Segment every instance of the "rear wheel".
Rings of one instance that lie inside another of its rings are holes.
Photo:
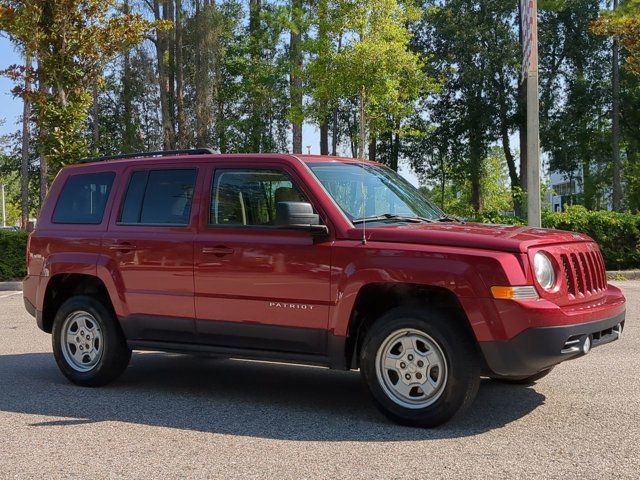
[[[476,395],[479,383],[479,365],[475,347],[468,334],[457,326],[454,321],[435,309],[418,309],[398,308],[390,311],[377,320],[369,330],[361,351],[360,364],[361,371],[377,406],[386,416],[399,423],[412,426],[431,427],[441,424],[469,405]]]
[[[72,382],[84,386],[98,386],[106,384],[118,377],[128,365],[131,354],[115,317],[100,301],[88,296],[74,296],[63,303],[56,314],[53,325],[52,338],[53,350],[56,361],[63,374]]]

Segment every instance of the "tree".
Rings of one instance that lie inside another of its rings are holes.
[[[597,20],[592,23],[592,31],[598,34],[610,36],[618,40],[625,49],[627,54],[626,63],[629,70],[640,75],[640,0],[623,0],[617,8],[612,12],[602,12]]]
[[[393,0],[339,0],[331,6],[333,20],[322,27],[330,30],[333,35],[342,39],[340,50],[323,48],[324,56],[316,56],[310,63],[309,76],[315,88],[314,93],[320,99],[319,103],[337,104],[339,99],[358,98],[358,157],[364,158],[369,135],[373,138],[390,129],[399,130],[401,120],[411,115],[415,110],[415,101],[422,92],[435,90],[435,81],[424,72],[423,58],[408,48],[411,36],[406,24],[417,19],[419,14],[413,6]],[[326,118],[325,112],[320,112],[319,119]]]
[[[517,54],[518,48],[514,25],[514,4],[506,0],[477,1],[471,0],[450,0],[446,2],[425,2],[422,19],[414,43],[419,52],[432,52],[431,66],[444,81],[440,92],[428,99],[426,115],[433,119],[435,140],[426,144],[433,151],[427,157],[438,164],[448,158],[455,158],[454,170],[468,177],[471,185],[471,204],[476,212],[483,208],[481,182],[484,162],[491,144],[500,139],[508,165],[512,194],[516,200],[520,190],[514,159],[508,140],[510,132],[514,128],[518,71]]]
[[[20,95],[26,95],[21,86],[27,79],[36,78],[39,89],[28,92],[34,108],[34,118],[40,132],[39,145],[43,174],[43,188],[40,195],[45,195],[49,177],[57,172],[60,167],[89,154],[88,142],[82,133],[88,118],[88,112],[93,100],[91,92],[92,84],[100,75],[105,64],[118,53],[127,49],[141,40],[144,33],[154,28],[154,24],[147,21],[138,14],[114,13],[115,0],[70,0],[63,2],[52,0],[37,2],[25,0],[0,0],[0,30],[5,31],[13,41],[34,55],[37,60],[36,70],[14,65],[6,73],[22,84],[15,88]]]
[[[618,7],[618,0],[613,0],[613,13],[602,13],[597,21],[591,25],[593,32],[613,37],[612,80],[612,142],[613,190],[612,201],[613,209],[617,211],[621,210],[622,192],[620,146],[620,78],[619,45],[621,40],[627,51],[626,67],[630,70],[640,74],[640,0],[633,0],[622,3],[622,7]]]
[[[564,173],[569,181],[582,181],[583,196],[580,200],[588,208],[595,208],[603,203],[604,187],[609,184],[611,143],[610,128],[610,97],[611,87],[610,78],[611,52],[605,38],[592,35],[589,31],[589,25],[597,18],[600,8],[598,0],[575,0],[553,10],[548,10],[541,15],[540,26],[545,35],[541,37],[540,73],[541,83],[541,146],[549,155],[551,169]]]

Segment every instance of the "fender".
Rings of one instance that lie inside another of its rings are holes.
[[[526,284],[528,271],[519,255],[514,253],[466,248],[399,244],[384,242],[369,242],[363,246],[361,242],[347,241],[336,241],[332,258],[331,294],[334,301],[330,310],[329,331],[335,335],[346,336],[352,316],[354,305],[361,288],[367,285],[383,283],[420,285],[443,288],[451,291],[459,299],[477,337],[485,337],[495,315],[495,310],[490,295],[490,287],[494,285],[511,285]],[[469,312],[466,308],[481,304],[483,308]]]
[[[36,294],[36,301],[35,306],[38,311],[43,311],[44,299],[49,281],[55,276],[63,274],[84,274],[92,276],[96,276],[96,265],[99,254],[91,253],[65,252],[56,252],[48,255],[44,260],[42,269]]]

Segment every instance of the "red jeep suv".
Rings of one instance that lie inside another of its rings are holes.
[[[625,299],[619,289],[607,284],[605,268],[598,246],[584,234],[527,227],[465,223],[447,216],[392,170],[373,162],[331,157],[276,154],[216,155],[205,149],[124,155],[86,160],[62,170],[54,182],[27,250],[28,275],[24,282],[24,303],[42,330],[52,334],[53,353],[62,373],[73,383],[94,387],[115,380],[126,368],[133,349],[273,360],[320,365],[336,369],[359,369],[377,406],[391,419],[407,425],[432,426],[442,423],[473,401],[482,375],[517,382],[532,382],[548,374],[555,364],[587,354],[591,348],[619,338],[625,322]]]

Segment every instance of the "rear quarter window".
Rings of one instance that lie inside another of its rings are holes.
[[[52,218],[52,223],[65,224],[98,224],[102,223],[104,213],[115,176],[113,172],[95,173],[73,175],[67,178],[57,201]]]

